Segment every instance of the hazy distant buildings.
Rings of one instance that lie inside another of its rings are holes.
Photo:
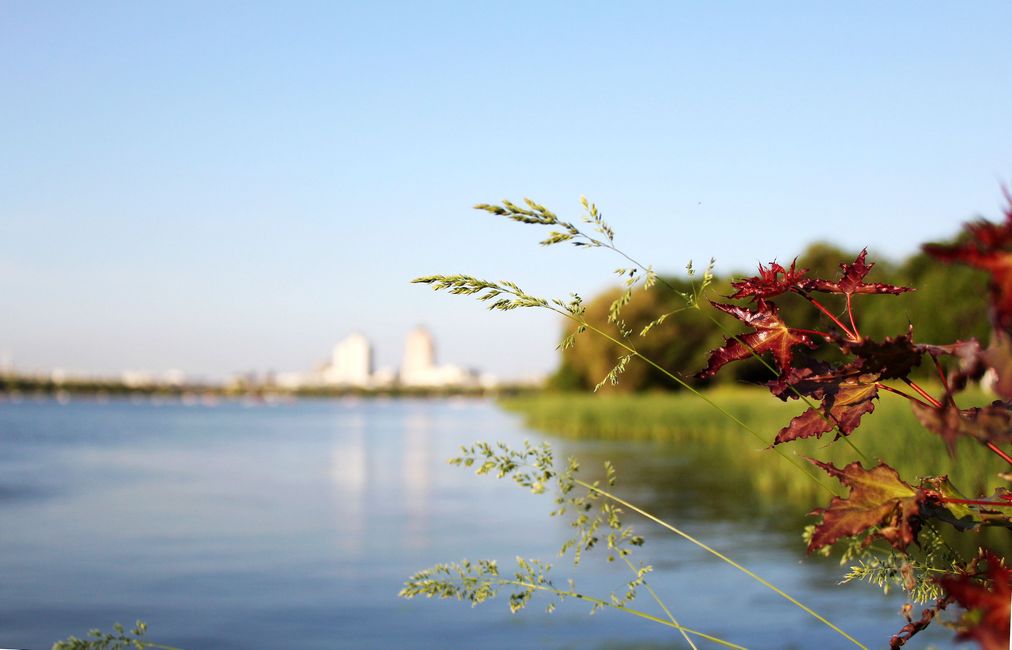
[[[400,380],[403,385],[426,385],[435,367],[435,345],[432,335],[423,327],[418,327],[407,334],[405,342],[404,355],[400,373]]]
[[[372,389],[383,389],[398,386],[410,388],[471,388],[480,386],[489,387],[495,384],[493,377],[481,376],[475,371],[452,365],[437,365],[434,337],[423,326],[410,331],[405,341],[404,355],[399,373],[385,369],[374,370],[373,349],[369,340],[361,333],[353,333],[334,346],[330,360],[313,373],[297,373],[291,372],[278,374],[276,380],[278,386],[291,389],[318,386],[350,387]]]
[[[157,386],[183,387],[187,382],[187,376],[182,370],[176,369],[171,369],[160,374],[143,370],[126,370],[121,373],[120,380],[125,386],[132,388],[141,388]]]
[[[409,333],[405,342],[405,353],[400,375],[400,384],[407,387],[471,387],[479,385],[478,375],[473,371],[451,365],[437,365],[434,339],[425,327],[419,327]]]
[[[364,336],[358,333],[354,333],[334,346],[330,363],[323,371],[323,379],[325,384],[366,387],[370,385],[373,373],[373,353],[371,344]]]

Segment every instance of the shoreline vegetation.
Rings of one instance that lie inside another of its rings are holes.
[[[206,400],[226,398],[248,398],[256,400],[279,401],[301,398],[339,398],[344,397],[377,398],[508,397],[533,393],[541,389],[527,384],[500,384],[493,388],[483,387],[393,387],[378,389],[337,386],[315,386],[291,389],[264,382],[192,383],[177,383],[158,382],[131,384],[118,379],[95,378],[55,380],[48,375],[0,374],[0,401],[49,397],[61,400],[76,397],[92,398],[100,400],[115,397],[160,397],[184,400]]]
[[[689,393],[684,391],[629,394],[543,393],[504,397],[497,400],[501,407],[521,417],[526,427],[558,438],[613,443],[632,441],[656,445],[657,453],[677,453],[702,471],[709,469],[734,489],[750,495],[748,500],[774,520],[788,507],[793,512],[808,512],[825,500],[825,493],[796,468],[736,427],[734,423]],[[875,411],[865,416],[866,422],[852,440],[865,459],[851,446],[833,441],[831,433],[820,439],[794,441],[796,458],[817,457],[840,467],[857,460],[867,468],[886,458],[902,475],[910,477],[945,475],[963,495],[988,494],[1005,485],[994,470],[994,458],[988,449],[968,438],[959,440],[955,456],[949,455],[941,438],[930,434],[919,423],[905,400],[884,397],[876,402]],[[806,407],[797,401],[781,402],[771,398],[762,387],[726,385],[707,389],[706,395],[772,441],[778,431]],[[1004,528],[983,530],[975,541],[948,529],[941,532],[949,544],[972,556],[981,541],[1005,553],[1012,553],[1012,540]],[[962,394],[961,407],[989,404],[994,396],[976,388]]]
[[[645,441],[671,446],[691,455],[704,451],[729,468],[739,468],[759,492],[805,498],[818,496],[819,488],[794,468],[738,429],[733,422],[687,392],[632,394],[543,393],[501,397],[498,404],[522,417],[528,427],[565,439],[616,441]],[[875,402],[875,411],[867,415],[867,424],[852,440],[865,458],[848,445],[832,443],[832,435],[795,442],[798,456],[817,456],[838,465],[860,460],[866,465],[889,457],[905,477],[946,474],[963,493],[990,492],[1002,485],[996,474],[982,469],[993,465],[993,457],[989,450],[969,439],[960,440],[955,457],[949,455],[941,438],[928,434],[918,422],[906,401],[885,396]],[[709,389],[705,394],[737,417],[748,422],[771,442],[779,430],[806,407],[798,401],[783,402],[773,399],[761,388],[745,386],[720,386]],[[965,407],[989,403],[994,398],[979,390],[964,394]]]

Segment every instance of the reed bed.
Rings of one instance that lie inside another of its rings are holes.
[[[671,453],[687,453],[723,465],[732,475],[747,476],[753,488],[760,492],[808,499],[822,491],[816,482],[697,397],[684,392],[627,395],[539,394],[501,399],[502,407],[521,415],[528,426],[550,434],[573,439],[630,440],[659,442],[671,446]],[[945,474],[965,494],[989,494],[1004,482],[996,474],[1002,469],[990,451],[971,440],[960,441],[955,456],[950,456],[940,438],[921,427],[905,400],[888,394],[878,401],[874,410],[850,438],[854,447],[828,436],[820,440],[797,441],[782,448],[788,458],[815,457],[839,466],[859,459],[866,467],[886,458],[905,478]],[[711,399],[772,441],[778,431],[807,407],[798,401],[781,402],[762,389],[747,387],[719,387],[706,393]],[[969,394],[964,407],[989,401],[986,395],[979,392]],[[822,483],[829,486],[832,480],[825,476]]]

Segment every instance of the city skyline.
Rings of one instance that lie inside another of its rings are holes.
[[[353,331],[337,342],[333,347],[330,360],[309,371],[289,371],[277,373],[273,379],[280,387],[293,389],[319,387],[351,387],[369,389],[385,389],[395,387],[418,388],[435,388],[458,387],[464,388],[493,387],[497,382],[495,377],[474,368],[466,368],[450,363],[438,363],[435,339],[425,326],[419,324],[405,336],[400,366],[393,367],[375,367],[373,343],[364,333]]]
[[[360,331],[352,330],[332,346],[329,359],[308,364],[304,369],[241,369],[220,378],[194,375],[181,368],[155,369],[130,368],[104,373],[95,373],[62,367],[44,368],[20,368],[0,351],[0,373],[47,378],[57,382],[91,379],[122,382],[125,386],[138,387],[154,385],[184,386],[190,384],[250,381],[290,389],[347,387],[371,389],[406,388],[490,388],[499,384],[499,378],[478,368],[438,362],[436,339],[425,325],[417,325],[405,335],[400,365],[377,367],[374,361],[375,350],[370,338]],[[509,382],[518,381],[528,383],[542,378],[535,375],[507,378]]]

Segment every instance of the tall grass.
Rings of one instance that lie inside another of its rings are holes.
[[[701,451],[744,480],[758,493],[810,502],[826,500],[815,483],[739,429],[734,423],[694,396],[683,393],[604,395],[564,393],[533,395],[502,399],[502,407],[521,415],[528,426],[557,436],[575,439],[638,440],[671,443],[673,452],[693,453]],[[990,493],[1001,485],[994,455],[974,441],[961,440],[955,456],[950,456],[940,438],[922,428],[905,400],[885,394],[851,439],[864,458],[852,447],[831,439],[795,441],[790,446],[790,453],[813,455],[839,466],[860,459],[866,467],[886,458],[906,479],[947,474],[954,485],[966,494]],[[772,441],[778,431],[806,407],[796,401],[781,402],[762,389],[747,387],[720,387],[707,392],[713,400]],[[986,403],[987,397],[979,393],[969,395],[967,402]]]

